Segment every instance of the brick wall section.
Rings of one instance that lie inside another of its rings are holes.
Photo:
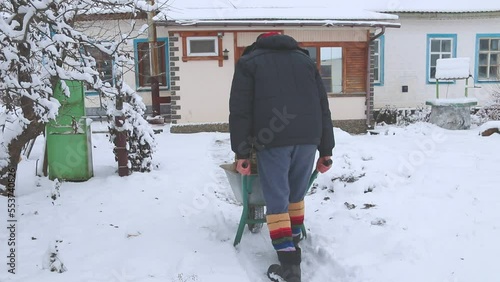
[[[370,71],[369,75],[370,77],[369,96],[367,109],[370,116],[370,122],[369,127],[373,127],[375,124],[375,120],[373,115],[374,103],[374,68],[375,60],[374,62],[375,46],[375,42],[371,42],[370,47]],[[375,34],[370,34],[371,37]],[[379,72],[381,71],[380,69]]]
[[[181,54],[180,53],[180,41],[178,35],[171,33],[169,35],[169,51],[170,71],[171,109],[171,116],[170,118],[171,124],[177,124],[181,117],[178,112],[181,108],[180,102],[180,98],[179,94],[181,81],[179,74],[180,69],[179,64]]]

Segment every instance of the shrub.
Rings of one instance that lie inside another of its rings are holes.
[[[400,126],[406,126],[418,122],[428,122],[430,115],[430,108],[425,106],[419,106],[413,109],[398,109],[392,105],[387,105],[380,110],[375,119],[377,124],[394,124]]]
[[[492,99],[484,106],[477,111],[474,115],[474,120],[475,120],[480,124],[481,124],[488,121],[496,120],[500,120],[500,89],[499,89],[491,94]]]

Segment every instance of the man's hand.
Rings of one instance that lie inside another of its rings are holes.
[[[319,158],[316,164],[316,170],[321,173],[324,173],[330,169],[332,165],[333,161],[331,160],[331,156],[325,156],[320,158]]]
[[[236,162],[236,171],[243,175],[250,175],[251,173],[251,167],[249,159],[238,159]]]

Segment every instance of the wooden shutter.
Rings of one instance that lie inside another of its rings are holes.
[[[367,74],[367,62],[368,58],[367,49],[367,43],[353,43],[346,46],[345,51],[345,79],[344,92],[347,94],[357,94],[366,93]]]

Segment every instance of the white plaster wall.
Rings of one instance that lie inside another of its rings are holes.
[[[295,29],[286,29],[284,34],[294,37],[297,41],[302,42],[366,42],[368,38],[368,33],[366,29],[354,28],[345,29],[333,28],[312,29],[312,28],[297,28]]]
[[[234,69],[234,38],[233,33],[226,32],[222,41],[222,49],[226,49],[230,50],[228,60],[223,60],[223,67],[219,67],[219,63],[217,60],[201,61],[192,61],[182,62],[182,60],[175,62],[179,68],[178,76],[180,77],[178,94],[182,99],[176,103],[182,107],[176,113],[182,117],[177,123],[195,123],[218,122],[228,122],[229,110],[229,100],[230,90]],[[182,43],[179,37],[179,41],[180,50],[182,50]],[[182,57],[182,51],[179,51],[179,57]]]
[[[366,108],[365,104],[366,98],[364,97],[336,97],[334,98],[329,98],[329,104],[332,115],[332,120],[355,120],[366,119],[366,113],[365,115]]]
[[[176,103],[182,107],[176,114],[181,116],[177,123],[182,124],[189,123],[228,122],[230,89],[234,72],[234,36],[232,32],[226,32],[223,38],[223,49],[230,49],[229,59],[225,61],[223,67],[218,67],[218,61],[201,61],[175,62],[180,69],[178,73],[180,90],[176,91],[181,100]],[[284,33],[298,38],[299,41],[323,41],[334,40],[359,41],[366,38],[366,30],[351,29],[336,34],[337,30],[332,29],[323,31],[316,31],[309,29],[286,29]],[[334,120],[366,119],[365,110],[365,97],[337,97],[329,99]],[[244,46],[251,44],[261,32],[256,32],[243,35],[238,32],[238,45],[242,46],[241,42],[245,42]],[[180,37],[177,45],[182,50],[182,41]],[[178,56],[182,58],[182,51],[178,51]]]
[[[425,104],[426,100],[435,98],[436,88],[435,84],[427,84],[426,78],[427,34],[457,34],[457,57],[469,57],[471,61],[471,72],[474,76],[476,51],[476,33],[500,33],[500,18],[492,19],[466,19],[462,20],[452,19],[441,20],[437,19],[412,19],[401,16],[401,29],[387,28],[385,36],[384,86],[375,86],[374,107],[380,108],[386,105],[394,105],[398,107],[414,107]],[[464,93],[465,81],[458,81],[454,84],[440,84],[440,98],[447,98],[463,97]],[[483,104],[493,85],[483,84],[477,84],[483,88],[469,88],[469,97],[477,97]],[[409,85],[409,93],[402,93],[401,89],[403,85]],[[469,79],[470,86],[474,86],[473,79]]]

